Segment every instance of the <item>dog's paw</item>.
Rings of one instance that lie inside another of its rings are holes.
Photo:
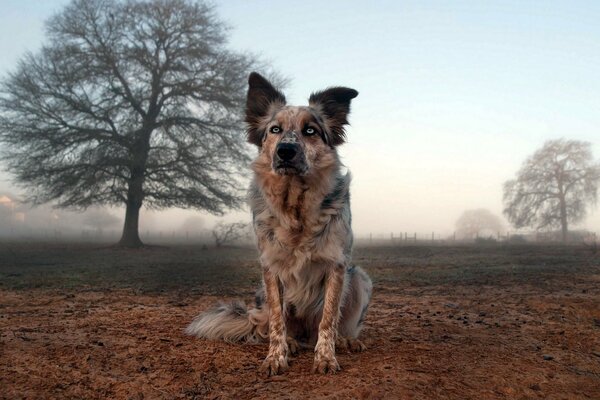
[[[288,346],[289,352],[292,355],[296,355],[298,352],[300,348],[300,347],[299,343],[293,338],[294,337],[288,336],[286,340]]]
[[[315,373],[323,374],[330,373],[334,374],[341,369],[339,365],[335,356],[335,343],[331,341],[318,341],[315,347],[315,356],[312,370],[314,374]]]
[[[347,339],[348,344],[348,348],[353,352],[361,352],[367,350],[366,344],[365,346],[364,343],[358,339]]]
[[[260,367],[260,371],[263,375],[267,377],[277,375],[287,370],[288,366],[287,356],[285,352],[274,352],[269,354],[265,359]]]
[[[316,353],[314,361],[312,371],[314,373],[326,374],[329,373],[334,374],[342,369],[341,368],[334,354],[322,354]]]
[[[363,342],[357,339],[353,338],[347,338],[338,336],[335,343],[336,351],[359,352],[365,351],[367,348],[363,343]]]

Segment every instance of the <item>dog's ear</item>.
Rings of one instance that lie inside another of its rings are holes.
[[[246,108],[246,114],[245,121],[248,125],[247,130],[247,138],[249,142],[260,147],[262,145],[262,141],[264,134],[260,127],[261,119],[268,113],[270,108],[274,103],[278,103],[282,106],[286,104],[285,96],[280,92],[265,78],[256,72],[252,72],[249,76],[248,82],[249,86],[247,95]]]
[[[333,146],[338,145],[343,143],[345,139],[345,133],[344,126],[348,124],[347,117],[350,111],[350,101],[357,96],[358,92],[354,89],[343,87],[333,87],[323,91],[317,92],[312,94],[309,99],[309,104],[320,109],[326,118],[328,122],[332,135],[331,140]]]

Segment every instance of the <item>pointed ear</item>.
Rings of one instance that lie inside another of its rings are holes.
[[[354,89],[343,87],[333,87],[323,91],[317,92],[312,94],[309,99],[309,104],[321,110],[326,119],[332,134],[332,145],[338,145],[343,143],[345,139],[345,133],[344,126],[348,124],[347,117],[350,111],[350,101],[357,96],[358,92]]]
[[[247,95],[246,108],[247,137],[247,141],[261,147],[264,133],[260,126],[261,119],[266,116],[273,104],[277,103],[282,106],[286,104],[285,96],[280,92],[265,78],[256,72],[252,72],[249,76],[248,82],[249,86]]]

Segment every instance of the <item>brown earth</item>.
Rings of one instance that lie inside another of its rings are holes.
[[[337,355],[343,370],[335,375],[322,376],[311,374],[312,354],[308,349],[298,354],[286,374],[264,379],[257,371],[268,345],[235,345],[186,337],[181,331],[196,314],[219,299],[241,297],[249,300],[260,278],[252,249],[203,250],[189,246],[128,251],[87,245],[31,245],[8,243],[0,245],[0,397],[9,399],[28,398],[147,398],[250,399],[300,398],[429,399],[600,399],[600,258],[588,248],[562,247],[386,247],[357,249],[355,259],[375,278],[375,292],[362,337],[369,350],[363,353]]]

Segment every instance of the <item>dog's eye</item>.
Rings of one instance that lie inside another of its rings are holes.
[[[272,128],[271,126],[270,132],[276,134],[282,133],[281,132],[281,128],[277,126],[273,126]]]
[[[315,129],[311,127],[306,127],[308,128],[305,128],[303,133],[307,136],[315,135],[316,131]]]

